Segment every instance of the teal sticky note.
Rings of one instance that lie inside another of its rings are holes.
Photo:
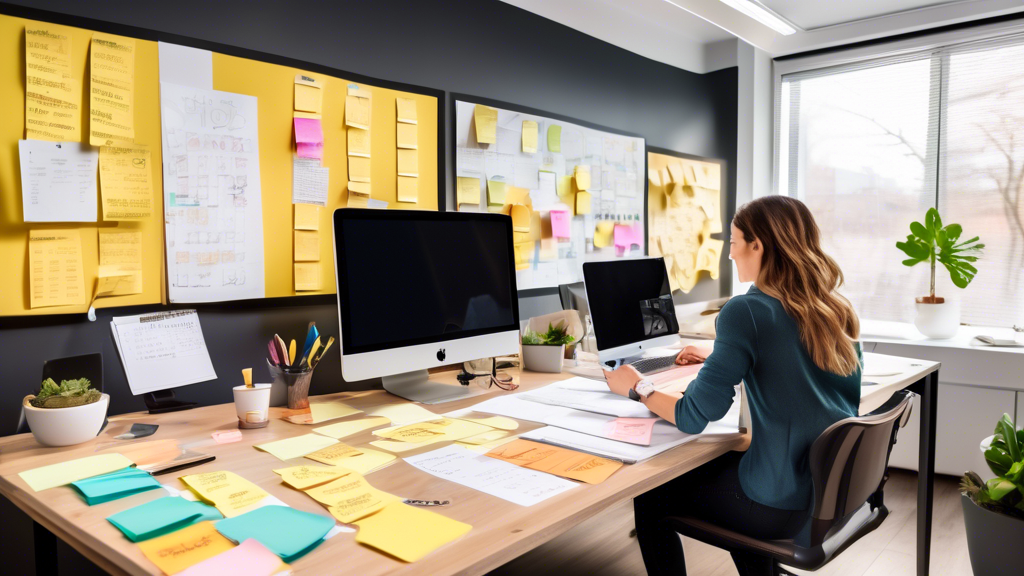
[[[180,497],[164,497],[123,511],[108,517],[107,520],[120,530],[133,542],[139,542],[170,533],[198,522],[223,518],[222,514],[214,507],[198,502],[190,501]]]
[[[262,507],[238,516],[220,521],[215,524],[216,529],[225,537],[237,543],[250,538],[257,540],[267,548],[282,558],[284,562],[289,563],[299,558],[313,549],[321,543],[324,537],[336,524],[333,518],[298,510],[288,507],[271,505]]]
[[[159,488],[160,484],[148,472],[130,467],[115,472],[89,478],[72,483],[72,487],[82,495],[89,506],[118,499],[149,490]]]

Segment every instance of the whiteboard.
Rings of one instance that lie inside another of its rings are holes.
[[[456,204],[460,211],[500,211],[500,206],[487,206],[487,181],[497,179],[517,188],[528,189],[534,211],[539,212],[545,237],[534,243],[527,268],[517,270],[517,286],[520,290],[551,287],[582,281],[582,264],[587,261],[641,257],[646,254],[646,147],[644,138],[619,134],[545,116],[494,106],[498,110],[496,143],[490,144],[477,142],[473,113],[478,103],[455,99],[455,177],[478,178],[480,182],[480,204]],[[568,238],[551,239],[550,210],[572,208],[552,187],[562,178],[573,175],[576,166],[589,166],[591,174],[591,212],[571,215],[571,233]],[[634,228],[636,242],[627,247],[599,246],[608,241],[602,234],[595,246],[595,232],[599,228],[604,231],[620,226]],[[536,122],[538,126],[537,151],[532,153],[523,152],[522,130],[524,120]],[[552,152],[548,146],[548,132],[553,127],[560,127],[559,152]]]

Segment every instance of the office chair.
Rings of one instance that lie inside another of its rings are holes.
[[[775,575],[788,574],[779,564],[805,570],[817,570],[863,536],[877,528],[889,513],[883,502],[883,492],[889,455],[899,429],[905,425],[911,412],[913,393],[901,389],[878,409],[866,415],[844,419],[827,428],[812,444],[809,459],[814,491],[812,513],[807,525],[795,538],[786,540],[758,540],[691,517],[671,517],[666,520],[679,534],[731,551],[745,551],[772,558]]]
[[[76,356],[49,360],[44,363],[41,381],[51,378],[58,384],[63,380],[86,378],[91,382],[93,388],[103,392],[103,365],[101,352]],[[22,407],[18,426],[15,433],[19,434],[29,432],[29,428]],[[39,388],[39,383],[36,383],[32,391],[34,394]],[[107,425],[106,418],[101,431]]]
[[[562,284],[558,286],[560,302],[563,310],[576,310],[579,314],[582,325],[586,327],[585,316],[589,314],[589,308],[587,300],[585,287],[583,282],[568,284]]]

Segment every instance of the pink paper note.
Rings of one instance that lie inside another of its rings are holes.
[[[192,566],[178,574],[184,576],[269,576],[283,570],[286,565],[282,562],[281,558],[269,550],[258,541],[250,538],[246,540],[236,547]]]
[[[638,225],[633,225],[616,225],[614,228],[614,245],[618,248],[625,250],[629,249],[631,245],[643,246],[642,234]]]
[[[295,139],[296,143],[309,143],[322,145],[324,140],[321,122],[319,119],[299,118],[294,118]]]
[[[242,433],[238,430],[219,430],[212,433],[213,439],[219,444],[225,444],[240,441],[242,438]]]
[[[550,213],[553,237],[558,238],[571,238],[571,220],[567,211],[561,210],[552,210]]]
[[[302,158],[318,159],[322,160],[323,154],[323,148],[321,144],[301,143],[297,143],[297,155]]]
[[[603,431],[604,436],[608,438],[645,446],[650,446],[653,427],[658,418],[618,418],[606,424]]]

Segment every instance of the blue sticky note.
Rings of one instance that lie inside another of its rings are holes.
[[[72,487],[79,492],[90,506],[118,499],[149,490],[159,488],[160,484],[147,472],[133,467],[129,467],[115,472],[89,478],[72,483]]]
[[[190,501],[180,497],[164,497],[123,511],[108,517],[107,520],[120,530],[133,542],[139,542],[176,531],[189,525],[208,520],[218,520],[224,517],[216,508],[199,502]]]
[[[313,549],[321,543],[324,537],[336,524],[333,518],[298,510],[288,507],[271,505],[262,507],[238,516],[220,521],[215,524],[216,529],[225,537],[237,543],[250,538],[257,540],[267,548],[282,558],[284,562],[289,563],[299,558]]]

